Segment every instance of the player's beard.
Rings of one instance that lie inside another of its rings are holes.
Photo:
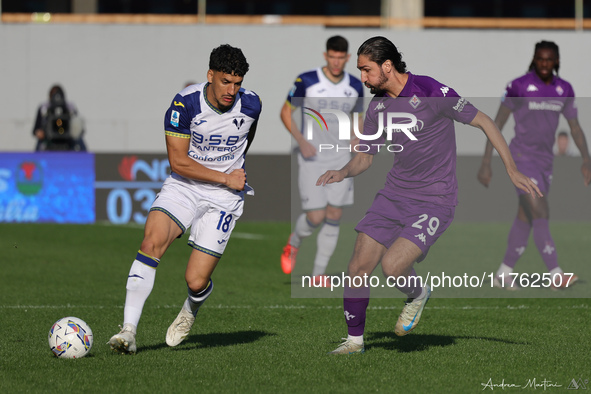
[[[373,85],[369,84],[366,81],[365,85],[370,89],[370,93],[373,94],[377,94],[382,92],[385,90],[385,86],[388,80],[386,76],[383,71],[384,70],[380,70],[380,76],[377,85]]]

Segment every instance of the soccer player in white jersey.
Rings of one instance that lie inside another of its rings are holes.
[[[347,40],[339,35],[327,39],[325,57],[326,65],[301,74],[297,78],[281,110],[281,119],[299,146],[297,157],[299,170],[298,183],[303,212],[296,221],[294,231],[290,236],[281,256],[281,265],[284,273],[290,274],[296,261],[296,256],[302,240],[310,235],[321,225],[317,238],[317,248],[312,275],[316,277],[324,274],[338,241],[340,221],[344,207],[353,204],[353,179],[323,188],[314,186],[318,177],[330,168],[344,166],[352,157],[348,149],[355,144],[345,140],[339,140],[337,118],[329,115],[322,117],[326,130],[312,122],[313,134],[303,133],[292,119],[292,112],[301,106],[302,114],[301,128],[303,129],[308,115],[319,115],[322,109],[335,109],[347,113],[358,112],[360,130],[362,126],[363,96],[363,87],[360,80],[344,71],[345,66],[350,57]],[[324,283],[321,278],[315,278],[316,283]]]
[[[249,66],[241,50],[226,44],[211,51],[206,83],[190,85],[175,96],[165,116],[165,135],[171,174],[165,181],[150,210],[145,226],[144,238],[129,272],[124,312],[124,323],[120,332],[109,340],[112,350],[133,355],[137,349],[135,336],[144,304],[154,285],[155,274],[161,258],[172,242],[190,228],[189,245],[192,249],[187,265],[185,277],[189,293],[177,317],[169,327],[166,336],[168,346],[176,346],[188,335],[199,308],[212,293],[213,283],[210,277],[223,253],[236,222],[242,214],[245,194],[254,194],[247,182],[244,168],[244,157],[254,136],[261,109],[261,102],[256,93],[240,88]]]

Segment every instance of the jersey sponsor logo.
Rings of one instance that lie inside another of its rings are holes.
[[[202,119],[193,123],[197,126],[198,126],[202,124],[203,123],[207,122],[207,120],[204,120]]]
[[[449,87],[444,86],[440,88],[441,91],[445,98],[449,90]]]
[[[420,105],[421,101],[416,95],[412,95],[414,96],[409,100],[409,104],[415,109]]]
[[[185,107],[183,103],[181,102],[173,101],[174,106],[182,106],[183,108]]]
[[[528,103],[528,109],[531,110],[546,110],[550,111],[561,112],[562,111],[563,103],[559,101],[550,100],[552,101],[533,102],[533,101]]]
[[[467,102],[467,100],[463,97],[459,99],[457,103],[457,104],[452,108],[458,112],[462,112],[462,111],[464,107]]]
[[[180,113],[176,111],[172,111],[171,115],[170,122],[172,126],[177,127],[179,126]]]
[[[538,89],[535,85],[531,84],[529,84],[526,90],[528,92],[533,92],[538,91]]]

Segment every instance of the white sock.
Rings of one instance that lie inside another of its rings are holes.
[[[421,289],[421,294],[414,299],[422,299],[427,296],[426,286],[423,286]]]
[[[317,237],[317,251],[314,263],[313,276],[324,274],[330,259],[336,248],[338,241],[340,227],[338,221],[331,221],[327,219],[320,230]]]
[[[507,264],[502,263],[499,268],[496,274],[498,276],[500,276],[503,275],[505,279],[506,278],[513,272],[513,268],[506,265]]]
[[[563,274],[563,270],[559,267],[553,268],[550,272],[552,278],[553,276],[559,274]]]
[[[137,256],[152,265],[148,265],[137,258],[134,261],[130,270],[126,287],[127,291],[124,310],[124,324],[130,324],[137,328],[139,322],[144,304],[151,292],[154,286],[156,269],[159,260],[140,253]]]
[[[305,213],[300,215],[296,222],[294,231],[291,236],[290,240],[290,244],[295,248],[299,248],[302,240],[303,239],[311,235],[318,226],[315,226],[307,220],[307,216]]]
[[[359,336],[355,336],[349,335],[348,336],[347,340],[349,340],[356,344],[361,345],[363,345],[364,342],[363,335]]]

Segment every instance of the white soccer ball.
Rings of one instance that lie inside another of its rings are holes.
[[[53,324],[49,331],[48,340],[50,348],[56,357],[73,359],[74,358],[80,358],[86,356],[91,350],[93,342],[93,333],[87,323],[80,319],[75,317],[64,317]]]

